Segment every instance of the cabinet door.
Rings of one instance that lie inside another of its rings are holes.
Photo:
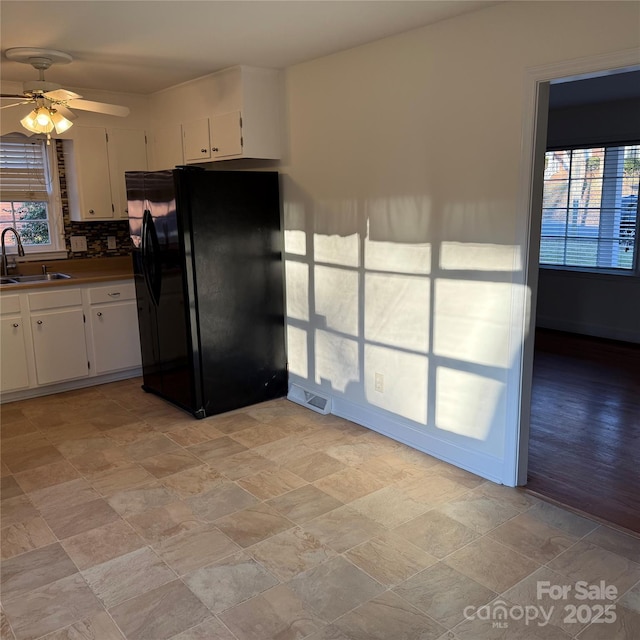
[[[163,170],[172,169],[176,166],[184,164],[183,144],[182,133],[182,126],[178,124],[155,130],[153,134],[153,149],[152,153],[153,159],[152,165],[154,170]]]
[[[30,315],[38,384],[45,384],[88,376],[88,360],[85,340],[84,317],[82,309],[75,308]]]
[[[220,158],[230,156],[239,156],[243,154],[242,125],[241,115],[239,111],[237,111],[213,117],[211,124],[211,136],[212,158]]]
[[[125,176],[125,171],[143,171],[147,169],[146,135],[144,131],[138,130],[116,129],[108,129],[108,156],[110,171],[110,181],[112,188],[112,196],[114,204],[116,218],[128,218]]]
[[[98,374],[141,366],[141,360],[138,324],[137,306],[135,301],[120,303],[109,303],[102,305],[92,305],[91,310],[91,324],[95,362],[94,370]]]
[[[25,338],[22,320],[19,316],[18,318],[3,318],[0,322],[0,340],[2,347],[2,357],[0,363],[0,391],[5,392],[25,388],[29,386]]]
[[[206,161],[211,158],[209,123],[209,118],[204,118],[186,123],[182,124],[183,134],[183,144],[184,158],[186,163],[190,163]]]
[[[72,218],[81,220],[114,219],[114,207],[112,201],[106,131],[103,127],[91,127],[79,126],[74,134],[73,147],[75,188],[77,192],[77,210],[74,209]]]

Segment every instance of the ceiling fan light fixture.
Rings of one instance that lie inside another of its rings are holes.
[[[20,119],[20,124],[26,129],[34,133],[39,133],[41,132],[36,119],[38,114],[37,115],[37,110],[33,110],[26,116],[21,120]]]
[[[38,107],[31,112],[24,118],[20,122],[24,128],[34,133],[49,133],[54,129],[54,124],[47,109],[44,107]]]
[[[24,118],[20,122],[25,129],[34,133],[45,134],[49,135],[54,128],[58,134],[65,132],[71,127],[73,123],[62,115],[53,109],[42,106],[33,110]]]
[[[48,128],[48,132],[53,129],[53,123],[50,112],[46,107],[41,107],[36,110],[36,115],[35,120],[38,126],[42,127],[43,129]]]
[[[60,134],[68,130],[73,124],[71,121],[58,112],[54,110],[52,111],[50,116],[55,128],[56,132]]]

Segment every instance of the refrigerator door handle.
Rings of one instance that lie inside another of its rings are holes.
[[[146,208],[143,215],[142,228],[142,267],[146,284],[152,300],[155,306],[158,306],[159,302],[161,286],[161,271],[159,262],[160,258],[159,244],[154,222],[150,211]]]

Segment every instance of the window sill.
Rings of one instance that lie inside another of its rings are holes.
[[[588,279],[597,279],[611,281],[616,281],[620,282],[621,277],[624,279],[629,278],[633,279],[639,277],[638,272],[631,270],[610,270],[600,269],[596,270],[592,269],[576,267],[564,267],[549,265],[539,265],[540,270],[556,276],[565,276]]]
[[[24,256],[15,260],[18,265],[22,262],[30,262],[48,260],[67,259],[68,255],[65,249],[60,251],[50,251],[34,253],[28,253]],[[15,252],[14,254],[8,254],[8,257],[16,256]]]

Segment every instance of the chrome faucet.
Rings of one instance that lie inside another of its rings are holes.
[[[10,266],[8,262],[5,244],[5,234],[10,231],[15,235],[17,246],[17,253],[18,257],[25,257],[25,251],[21,239],[16,229],[12,227],[8,227],[3,230],[0,238],[1,252],[1,257],[2,261],[1,266],[1,275],[8,276],[8,268],[15,268],[15,260]]]

